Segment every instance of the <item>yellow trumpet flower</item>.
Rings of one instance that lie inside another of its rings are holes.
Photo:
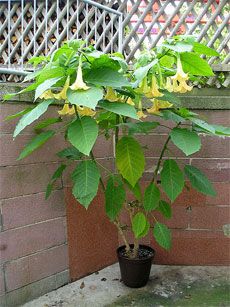
[[[152,74],[152,79],[151,86],[150,90],[145,94],[147,98],[160,97],[164,95],[160,92],[159,91],[159,86],[158,86],[156,77],[153,75]]]
[[[142,118],[146,118],[147,116],[148,115],[144,114],[143,110],[139,110],[137,113],[138,118],[141,119]]]
[[[97,113],[91,109],[87,107],[82,107],[78,106],[77,109],[79,115],[84,116],[93,116]]]
[[[110,87],[107,87],[107,91],[105,96],[104,99],[109,101],[111,102],[115,102],[119,100],[119,99],[116,94],[114,90]]]
[[[60,93],[56,94],[53,94],[54,98],[58,100],[66,100],[67,97],[66,96],[67,91],[69,87],[70,80],[69,76],[68,76],[62,90],[61,89]]]
[[[83,80],[82,71],[82,64],[80,59],[79,62],[77,73],[77,76],[75,82],[69,87],[73,90],[88,90],[89,88]]]
[[[146,94],[147,93],[150,91],[150,87],[148,86],[148,82],[147,77],[148,76],[144,77],[142,81],[140,83],[139,87],[138,92]]]
[[[166,80],[165,89],[169,91],[169,92],[173,92],[174,90],[172,83],[171,78],[167,77]]]
[[[172,81],[172,85],[174,93],[175,92],[184,93],[188,91],[191,91],[193,87],[188,85],[188,84],[185,82],[189,80],[188,74],[186,74],[183,70],[181,62],[179,58],[178,57],[177,64],[177,70],[176,74],[172,77],[171,76]]]
[[[162,101],[157,99],[153,99],[152,101],[153,103],[152,107],[147,109],[147,112],[150,114],[159,114],[160,109],[164,109],[169,108],[173,106],[174,105],[166,101]]]
[[[39,98],[47,100],[47,99],[51,99],[54,98],[54,95],[51,90],[47,90],[39,96]]]
[[[71,106],[70,108],[68,103],[65,103],[62,109],[63,110],[58,111],[58,114],[62,116],[69,115],[73,115],[75,112],[73,105],[72,108]]]
[[[135,104],[131,98],[129,97],[127,101],[127,104],[134,106],[135,106]]]

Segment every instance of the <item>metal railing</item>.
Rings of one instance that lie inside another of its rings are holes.
[[[27,63],[32,56],[49,55],[59,47],[63,41],[74,39],[81,39],[85,40],[86,44],[94,43],[96,48],[105,52],[109,52],[122,51],[122,39],[123,35],[122,26],[122,12],[116,10],[113,5],[102,5],[101,3],[89,0],[57,0],[53,1],[45,0],[0,0],[0,39],[1,43],[0,50],[0,69],[2,80],[7,79],[6,74],[25,75],[25,70],[31,68]],[[13,80],[13,76],[7,78]]]

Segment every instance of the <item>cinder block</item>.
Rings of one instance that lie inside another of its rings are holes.
[[[49,181],[50,181],[51,177],[59,164],[55,163],[48,164],[40,163],[41,164],[22,165],[18,166],[0,167],[0,198],[9,198],[24,195],[36,193],[40,192],[44,192]],[[61,188],[61,183],[58,179],[56,186],[56,188]]]
[[[0,240],[1,252],[1,261],[3,262],[19,258],[54,246],[64,244],[66,241],[66,223],[65,218],[58,218],[51,221],[44,222],[12,230],[5,231],[0,234],[1,238]]]
[[[67,245],[62,245],[39,252],[30,256],[21,258],[17,260],[11,262],[7,262],[5,265],[6,287],[8,292],[16,289],[36,281],[66,270],[68,267],[68,250]]]
[[[4,276],[3,267],[0,267],[0,298],[5,292],[5,285]]]
[[[53,192],[48,200],[45,200],[45,193],[40,193],[29,195],[21,196],[13,198],[2,200],[2,214],[4,223],[3,228],[5,230],[27,225],[63,216],[65,216],[65,210],[64,195],[63,190],[57,190]]]

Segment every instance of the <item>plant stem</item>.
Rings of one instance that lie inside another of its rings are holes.
[[[121,227],[119,221],[114,220],[116,221],[112,222],[115,224],[125,244],[126,248],[126,253],[129,254],[130,252],[130,246],[127,240]]]

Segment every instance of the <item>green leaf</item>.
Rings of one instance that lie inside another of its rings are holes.
[[[53,103],[55,101],[52,99],[48,99],[39,104],[29,112],[24,115],[23,116],[19,121],[15,129],[13,136],[15,138],[25,127],[29,125],[37,119],[43,114],[47,111],[49,105]]]
[[[88,116],[83,116],[85,117],[79,118],[76,120],[69,126],[68,131],[68,139],[73,146],[75,147],[81,152],[86,155],[89,155],[91,150],[94,145],[98,135],[98,126],[95,120],[92,118]]]
[[[145,215],[141,212],[139,212],[133,217],[132,222],[132,230],[136,238],[139,238],[141,234],[145,231],[147,221]]]
[[[184,176],[182,172],[175,161],[171,159],[164,161],[162,172],[161,170],[161,184],[163,189],[172,202],[173,202],[182,191],[184,186]]]
[[[141,201],[142,197],[141,187],[140,186],[139,182],[136,183],[134,187],[133,188],[127,180],[125,180],[125,182],[128,187],[132,193],[133,193],[137,200]]]
[[[188,51],[188,52],[192,51],[193,46],[191,44],[183,42],[177,42],[175,45],[171,45],[166,43],[162,44],[162,46],[174,51],[179,52],[179,53]]]
[[[37,124],[34,128],[35,132],[37,130],[39,130],[43,129],[51,125],[62,121],[61,118],[57,117],[59,118],[49,118],[42,121]]]
[[[161,110],[161,115],[164,119],[169,120],[171,120],[177,123],[185,121],[185,119],[179,115],[173,112],[174,111],[166,110]]]
[[[193,47],[193,51],[199,54],[202,54],[210,56],[219,56],[219,53],[215,50],[211,48],[206,46],[206,45],[196,42],[194,42]]]
[[[88,107],[94,109],[97,105],[98,101],[102,99],[103,97],[103,90],[100,88],[94,87],[89,88],[91,89],[85,90],[76,90],[74,91],[70,89],[68,89],[67,94],[68,101],[72,104],[80,106],[83,106]]]
[[[109,86],[115,88],[120,88],[124,86],[129,86],[130,84],[126,78],[123,75],[116,71],[110,68],[106,67],[107,68],[100,68],[102,67],[95,69],[91,69],[89,73],[85,76],[85,81],[92,84],[102,86]]]
[[[155,208],[162,213],[165,218],[169,218],[168,219],[172,217],[172,212],[171,207],[166,201],[162,200],[160,200],[158,208]]]
[[[54,131],[47,131],[38,135],[29,142],[20,154],[17,160],[20,160],[26,157],[32,153],[33,151],[37,149],[41,146],[52,137],[55,133]]]
[[[82,157],[82,153],[78,152],[80,151],[74,147],[69,147],[57,153],[57,156],[61,158],[64,158],[72,160],[80,160]]]
[[[200,150],[201,146],[201,142],[199,137],[197,133],[189,130],[187,129],[177,128],[173,128],[170,134],[172,142],[180,149],[186,154],[186,156],[190,155]]]
[[[146,76],[151,68],[159,61],[157,59],[153,61],[149,64],[148,65],[137,68],[134,72],[134,76],[138,81],[142,81],[145,76],[146,78]]]
[[[206,76],[214,76],[214,74],[211,68],[207,62],[203,59],[198,56],[197,54],[189,52],[185,52],[181,54],[180,57],[184,71],[187,72],[188,72],[193,75]]]
[[[157,208],[159,203],[160,197],[160,191],[157,186],[153,183],[149,183],[151,184],[146,188],[144,195],[144,203],[143,201],[144,208],[146,211],[150,211]]]
[[[67,166],[65,164],[61,164],[56,170],[51,178],[52,183],[53,182],[55,181],[62,176],[63,173]]]
[[[158,100],[167,101],[177,106],[180,106],[181,105],[181,101],[180,98],[173,93],[170,92],[166,90],[160,90],[160,92],[164,94],[163,96],[159,97],[157,97]]]
[[[219,125],[213,125],[211,126],[215,128],[215,134],[217,135],[230,136],[230,128],[228,127],[223,126]]]
[[[51,194],[53,187],[54,186],[50,183],[48,183],[46,190],[45,199],[47,200]]]
[[[125,192],[122,181],[119,177],[115,176],[111,176],[108,181],[107,184],[105,194],[105,198],[106,202],[105,207],[107,216],[112,220],[114,220],[117,216],[122,208],[122,206],[125,200]]]
[[[215,134],[216,130],[214,126],[213,126],[198,118],[190,117],[189,120],[196,125],[201,128],[208,132],[213,133],[211,134]]]
[[[142,238],[146,236],[148,234],[150,227],[150,222],[149,224],[148,220],[146,220],[146,225],[144,231],[141,233],[140,234],[138,237],[138,238]]]
[[[35,96],[34,100],[35,100],[45,92],[45,91],[49,89],[58,82],[61,78],[59,77],[60,78],[56,78],[48,79],[39,85],[37,87],[35,91]]]
[[[193,188],[204,194],[212,196],[216,196],[216,193],[211,183],[205,175],[198,169],[193,166],[189,165],[186,165],[184,169],[186,175],[190,181]]]
[[[160,123],[158,122],[140,122],[134,123],[130,122],[130,123],[121,124],[128,127],[129,131],[129,135],[135,134],[138,133],[143,134],[141,133],[147,134],[152,130],[156,128],[156,127],[160,125]]]
[[[97,193],[99,183],[100,175],[99,171],[95,162],[88,160],[86,160],[79,163],[76,168],[72,174],[72,179],[74,183],[73,190],[73,194],[80,204],[82,204],[87,209],[89,205]]]
[[[170,249],[172,244],[171,241],[171,233],[168,227],[165,225],[161,223],[157,222],[154,227],[153,232],[153,234],[158,244],[165,249],[168,250]]]
[[[175,61],[174,57],[166,55],[164,55],[161,59],[160,57],[160,61],[159,59],[161,65],[168,68],[171,68],[175,62]]]
[[[102,108],[106,110],[114,113],[117,114],[138,120],[139,119],[137,115],[136,111],[134,107],[128,104],[119,102],[111,102],[104,100],[102,101],[100,101],[98,105]]]
[[[123,177],[134,187],[138,180],[141,176],[144,170],[145,162],[144,154],[140,145],[134,138],[127,136],[123,136],[118,142],[116,148],[116,164],[118,169]]]
[[[29,108],[27,108],[15,114],[10,115],[8,116],[3,120],[7,121],[5,120],[11,120],[21,116],[28,113],[29,112],[34,108],[31,107]]]

